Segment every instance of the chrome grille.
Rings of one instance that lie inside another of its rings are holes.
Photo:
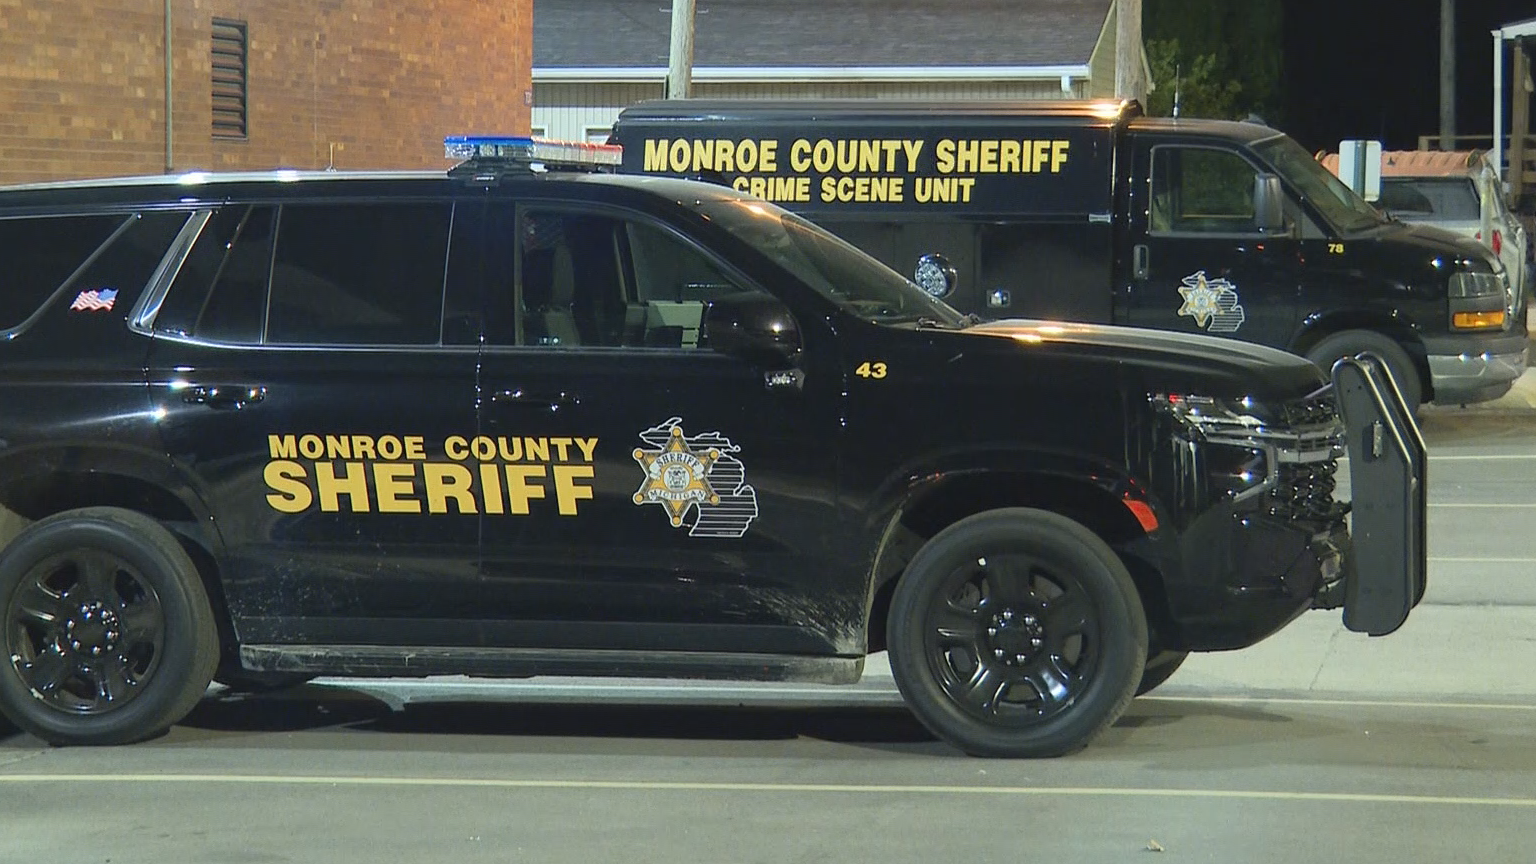
[[[1335,393],[1331,390],[1314,396],[1285,403],[1280,412],[1282,422],[1293,431],[1301,432],[1331,428],[1333,434],[1308,436],[1313,447],[1326,441],[1327,452],[1309,449],[1293,452],[1293,459],[1282,459],[1275,484],[1267,495],[1266,504],[1271,515],[1290,520],[1326,520],[1341,517],[1347,508],[1335,500],[1337,455],[1344,431]]]
[[[1280,417],[1282,424],[1292,429],[1330,423],[1338,423],[1340,418],[1336,396],[1331,389],[1325,393],[1305,399],[1295,400],[1285,403],[1281,406]]]
[[[1331,458],[1322,461],[1280,464],[1277,483],[1267,496],[1266,504],[1269,514],[1287,520],[1329,520],[1343,515],[1345,506],[1335,500],[1337,460]]]

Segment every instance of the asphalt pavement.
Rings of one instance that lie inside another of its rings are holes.
[[[1275,637],[1246,650],[1196,656],[1085,752],[1055,761],[967,759],[933,738],[901,707],[880,654],[855,687],[542,678],[509,683],[440,678],[416,681],[325,681],[262,699],[212,695],[181,725],[159,740],[120,749],[55,749],[20,734],[0,739],[0,862],[539,861],[1035,861],[1122,862],[1156,854],[1157,860],[1233,862],[1527,862],[1536,835],[1536,410],[1427,410],[1422,424],[1430,447],[1430,591],[1400,632],[1377,639],[1343,631],[1338,612],[1309,612]]]

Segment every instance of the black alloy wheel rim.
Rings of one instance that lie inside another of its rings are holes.
[[[24,575],[4,614],[6,648],[14,671],[36,699],[54,710],[71,715],[92,715],[114,710],[138,697],[157,669],[164,649],[165,618],[159,598],[141,572],[121,557],[103,550],[82,548],[46,558]]]
[[[1012,728],[1026,728],[1046,722],[1072,706],[1089,686],[1102,660],[1101,622],[1085,587],[1067,568],[1051,565],[1025,552],[977,556],[956,567],[933,594],[925,610],[923,626],[925,656],[931,672],[947,698],[965,713],[988,724]]]

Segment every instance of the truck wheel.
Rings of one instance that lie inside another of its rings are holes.
[[[1117,719],[1133,697],[1145,661],[1148,638],[1144,609],[1125,566],[1105,543],[1085,526],[1060,515],[1035,509],[1009,508],[973,515],[939,532],[916,553],[895,589],[888,617],[888,649],[893,676],[910,709],[931,732],[973,756],[1052,757],[1079,750]]]
[[[1384,360],[1397,384],[1410,411],[1416,414],[1422,398],[1422,383],[1416,366],[1404,349],[1394,340],[1382,334],[1361,330],[1350,330],[1336,333],[1325,338],[1310,350],[1305,356],[1324,370],[1325,375],[1330,373],[1333,363],[1341,358],[1354,355],[1362,351],[1370,351]]]
[[[1136,696],[1144,695],[1167,681],[1179,668],[1188,656],[1188,652],[1180,651],[1164,650],[1148,657],[1141,679],[1135,692]]]
[[[53,744],[123,744],[159,735],[189,712],[206,690],[220,657],[214,615],[195,566],[171,532],[146,515],[115,508],[95,507],[67,511],[39,521],[24,529],[0,555],[0,710],[20,728]]]

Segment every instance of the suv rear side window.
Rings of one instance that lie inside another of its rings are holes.
[[[273,257],[266,342],[284,344],[368,344],[377,345],[438,344],[440,336],[444,281],[452,205],[447,202],[285,205],[279,216],[276,247]]]
[[[0,279],[0,328],[15,327],[33,314],[101,245],[129,217],[119,215],[103,215],[19,218],[0,220],[0,260],[3,264],[3,275]]]
[[[156,328],[214,341],[253,344],[265,341],[270,344],[342,345],[399,345],[438,344],[441,326],[444,278],[452,203],[446,202],[232,206],[215,212],[184,264],[156,320]]]

